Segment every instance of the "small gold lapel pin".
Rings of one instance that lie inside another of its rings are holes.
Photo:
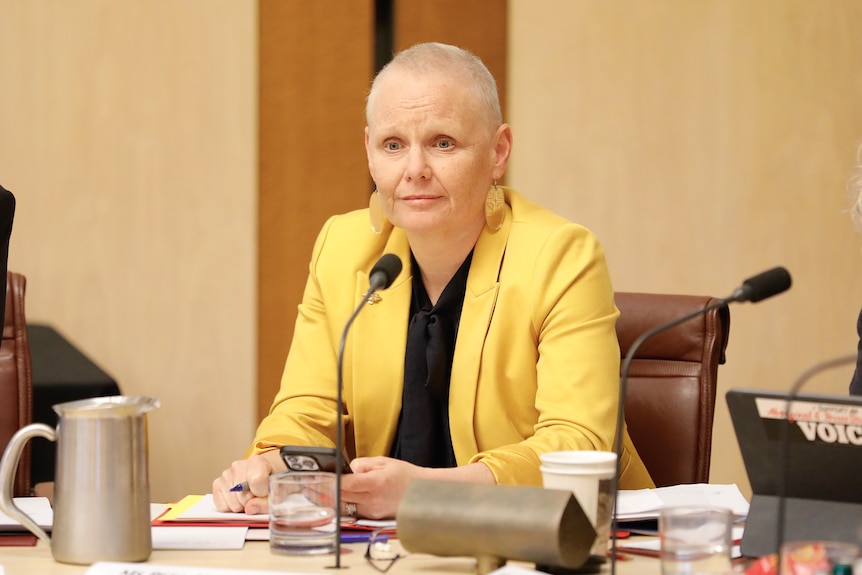
[[[374,292],[369,296],[367,301],[368,305],[373,305],[381,302],[382,301],[382,297],[375,292]]]

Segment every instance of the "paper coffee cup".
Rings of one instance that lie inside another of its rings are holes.
[[[609,535],[613,503],[611,490],[612,480],[616,471],[616,453],[601,451],[559,451],[540,454],[543,487],[551,489],[568,490],[573,493],[580,506],[595,528],[597,533],[596,541],[592,549],[593,554],[604,555]]]

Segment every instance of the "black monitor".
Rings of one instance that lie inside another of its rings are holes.
[[[806,394],[798,394],[790,405],[791,425],[785,426],[789,394],[776,391],[734,389],[727,392],[726,399],[752,491],[752,499],[741,545],[741,553],[750,558],[778,552],[780,496],[785,495],[783,541],[819,539],[862,543],[862,397]],[[786,464],[781,463],[786,448]]]

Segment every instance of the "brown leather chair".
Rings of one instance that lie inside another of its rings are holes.
[[[625,418],[630,436],[657,487],[689,483],[707,483],[709,475],[718,365],[725,362],[725,354],[729,333],[729,311],[726,305],[648,338],[637,351],[630,365],[625,410]],[[625,358],[632,344],[646,331],[708,306],[717,299],[705,296],[656,294],[616,292],[616,302],[621,314],[616,327],[621,350],[621,358]]]
[[[29,344],[25,319],[24,302],[26,280],[23,275],[13,272],[7,272],[7,278],[4,323],[0,348],[0,449],[4,449],[12,435],[20,428],[32,422],[32,376]],[[21,457],[13,489],[13,496],[30,496],[30,449],[29,441]]]

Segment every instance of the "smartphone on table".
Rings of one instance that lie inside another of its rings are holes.
[[[301,446],[289,446],[280,447],[280,455],[289,471],[322,471],[335,473],[336,469],[336,449],[327,447]],[[351,473],[348,459],[345,454],[342,458],[342,473]]]

